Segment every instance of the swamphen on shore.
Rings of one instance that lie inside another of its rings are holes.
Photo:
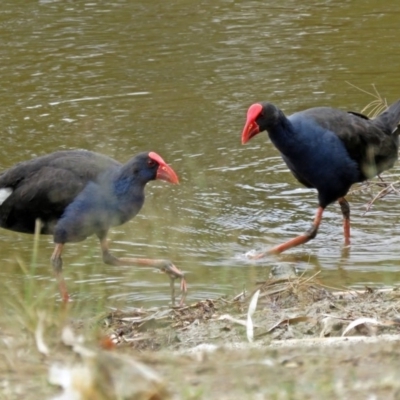
[[[271,103],[263,102],[251,105],[248,110],[246,123],[242,133],[242,145],[260,132],[267,131],[272,142],[280,152],[283,159],[297,180],[308,188],[315,188],[318,192],[319,206],[312,227],[302,235],[253,257],[260,258],[270,253],[280,253],[290,248],[307,242],[316,236],[324,209],[330,204],[337,200],[340,205],[343,216],[345,245],[350,245],[350,209],[345,197],[352,184],[371,178],[392,167],[398,158],[398,126],[400,122],[400,99],[375,119],[356,113],[350,113],[327,107],[311,108],[286,117],[282,111]]]
[[[35,233],[36,220],[41,234],[53,234],[55,246],[51,259],[53,267],[59,282],[62,299],[67,302],[69,297],[62,274],[62,252],[65,243],[81,241],[94,234],[99,238],[103,261],[111,265],[138,265],[153,266],[169,274],[173,292],[173,280],[181,277],[181,289],[185,294],[187,287],[183,274],[169,260],[154,260],[142,258],[117,258],[109,252],[107,236],[110,227],[121,225],[134,217],[141,210],[145,199],[144,188],[149,181],[159,179],[175,184],[179,183],[176,173],[156,152],[145,152],[137,155],[124,164],[100,154],[85,150],[57,151],[56,152],[18,164],[0,174],[0,226],[13,231],[28,233]]]

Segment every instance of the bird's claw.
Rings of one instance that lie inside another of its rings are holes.
[[[257,252],[254,250],[249,250],[245,255],[248,259],[253,260],[257,260],[263,258],[266,254],[266,252]]]
[[[186,293],[187,291],[187,283],[184,277],[185,276],[182,276],[180,286],[181,292]]]
[[[184,280],[184,275],[172,262],[168,261],[164,261],[159,267],[161,271],[169,275],[171,279],[173,279],[180,278]]]
[[[171,284],[173,285],[173,281],[178,278],[182,279],[181,280],[180,285],[180,289],[182,293],[182,296],[179,305],[182,306],[186,297],[187,289],[187,283],[185,279],[184,275],[171,261],[167,260],[163,260],[162,264],[159,267],[160,270],[165,273],[168,274],[171,280]]]

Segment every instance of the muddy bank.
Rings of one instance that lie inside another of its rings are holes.
[[[331,399],[399,398],[400,394],[400,356],[399,343],[400,339],[398,314],[400,291],[393,289],[375,291],[368,288],[361,291],[339,291],[323,286],[316,277],[277,276],[259,284],[252,293],[242,293],[233,298],[210,299],[178,308],[137,309],[126,312],[116,310],[86,321],[77,321],[67,316],[62,322],[47,321],[41,313],[30,330],[25,328],[17,335],[7,327],[0,328],[3,343],[0,392],[5,399],[229,399]]]

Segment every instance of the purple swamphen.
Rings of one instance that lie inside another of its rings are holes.
[[[118,258],[109,253],[107,236],[110,227],[121,225],[134,217],[142,208],[145,198],[144,190],[147,183],[152,180],[159,179],[175,184],[179,183],[178,177],[172,168],[155,152],[146,152],[138,154],[124,165],[106,156],[86,150],[59,151],[18,164],[0,174],[0,226],[17,232],[34,233],[37,228],[41,234],[53,234],[55,246],[51,261],[58,280],[63,301],[68,301],[69,297],[62,273],[62,252],[65,243],[81,241],[94,234],[99,238],[103,260],[106,264],[117,265],[138,265],[153,266],[169,274],[173,292],[173,280],[181,277],[181,289],[185,294],[187,287],[183,274],[168,260],[156,260],[141,258]]]
[[[362,114],[347,112],[327,107],[318,107],[305,110],[286,117],[282,111],[273,104],[266,102],[255,103],[248,109],[246,122],[242,134],[242,145],[260,132],[267,131],[270,139],[281,154],[283,159],[297,180],[307,187],[317,189],[319,206],[312,227],[302,235],[254,256],[251,258],[259,258],[271,253],[280,253],[290,248],[307,242],[316,236],[324,209],[330,204],[337,200],[340,205],[343,216],[345,246],[350,244],[350,209],[345,197],[352,184],[369,179],[392,167],[398,158],[399,137],[398,126],[400,122],[400,99],[376,118],[370,119]]]

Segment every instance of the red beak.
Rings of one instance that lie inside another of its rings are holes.
[[[167,164],[160,164],[157,171],[156,179],[164,180],[173,184],[179,184],[179,180],[177,175],[173,169]]]
[[[248,142],[251,138],[260,132],[260,129],[258,125],[255,121],[257,117],[258,117],[262,110],[262,108],[261,104],[253,104],[249,109],[247,113],[247,118],[245,126],[242,132],[242,144],[244,144]]]
[[[173,184],[178,184],[179,180],[177,175],[173,169],[163,160],[161,156],[154,152],[150,152],[149,155],[150,158],[155,161],[159,164],[159,166],[157,170],[156,179],[164,180]]]

